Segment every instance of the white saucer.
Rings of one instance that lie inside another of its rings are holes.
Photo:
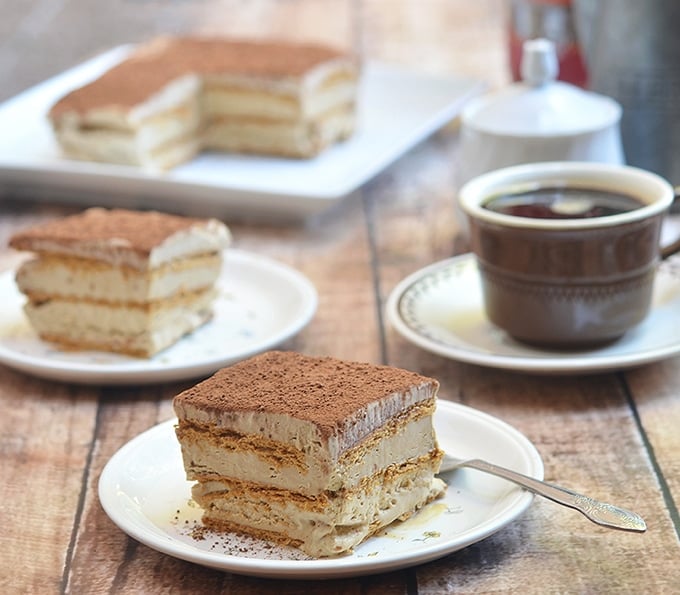
[[[462,469],[442,475],[449,486],[445,497],[428,505],[406,522],[393,524],[382,535],[370,538],[349,555],[330,559],[311,559],[293,548],[278,547],[232,534],[204,535],[202,540],[191,536],[191,529],[200,525],[201,510],[190,500],[191,482],[186,481],[179,446],[174,433],[175,420],[169,420],[141,434],[120,449],[105,466],[99,481],[99,495],[102,506],[113,522],[130,536],[156,550],[184,560],[233,573],[272,578],[303,579],[335,578],[378,573],[419,564],[439,558],[489,536],[508,524],[528,508],[533,498],[531,494],[503,480],[470,469]],[[539,454],[529,440],[512,427],[492,416],[459,404],[440,400],[435,415],[435,425],[440,445],[449,452],[465,457],[481,457],[537,478],[543,478],[543,464]]]
[[[388,298],[385,312],[391,324],[403,337],[424,349],[442,356],[479,365],[527,372],[568,374],[617,370],[653,362],[680,353],[680,274],[673,272],[673,265],[668,261],[662,264],[657,275],[651,310],[647,318],[616,342],[596,349],[577,351],[561,351],[543,350],[519,343],[495,326],[486,318],[475,259],[470,253],[433,264],[412,274],[397,285]]]
[[[149,359],[134,358],[105,352],[71,352],[58,350],[54,345],[40,340],[30,326],[22,311],[25,298],[16,288],[13,270],[0,274],[0,363],[36,376],[56,380],[87,384],[146,384],[207,376],[221,367],[274,347],[296,334],[311,320],[317,308],[317,293],[310,281],[294,269],[269,259],[243,251],[231,249],[226,252],[223,272],[218,284],[219,294],[215,304],[215,316],[208,324],[183,338],[173,346]]]

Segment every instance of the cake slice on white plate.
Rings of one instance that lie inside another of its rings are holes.
[[[444,452],[439,449],[433,427],[438,381],[398,368],[276,351],[268,352],[220,370],[210,378],[176,396],[173,405],[179,421],[176,430],[188,479],[195,481],[192,491],[193,498],[203,509],[203,523],[212,529],[242,533],[298,548],[314,558],[344,554],[392,522],[410,517],[414,512],[445,493],[445,484],[436,476]]]
[[[179,339],[211,319],[216,282],[221,272],[223,252],[230,242],[230,231],[217,219],[197,219],[149,211],[93,208],[76,215],[48,222],[16,233],[9,241],[14,249],[33,252],[35,256],[21,265],[16,274],[17,287],[28,297],[24,310],[31,324],[42,339],[56,343],[63,349],[108,351],[143,357],[149,357],[175,343]]]

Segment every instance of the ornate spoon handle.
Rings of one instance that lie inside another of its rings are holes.
[[[517,484],[534,493],[579,511],[592,521],[603,526],[619,529],[642,532],[646,531],[646,523],[638,514],[609,504],[601,502],[587,496],[579,494],[568,489],[535,479],[517,472],[501,467],[479,459],[460,460],[447,456],[444,465],[450,468],[455,466],[472,468],[498,476]]]

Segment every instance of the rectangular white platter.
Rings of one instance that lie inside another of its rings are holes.
[[[112,206],[128,208],[154,208],[205,215],[281,219],[301,219],[324,210],[359,188],[408,150],[456,117],[467,100],[482,92],[485,85],[477,80],[454,77],[435,77],[379,63],[368,63],[364,66],[358,101],[358,131],[351,139],[328,150],[315,159],[303,160],[221,154],[206,152],[188,163],[167,172],[150,172],[132,167],[68,160],[61,155],[46,117],[49,107],[63,94],[95,78],[127,55],[133,46],[119,46],[34,87],[0,105],[0,194],[35,200],[51,199],[91,206]]]

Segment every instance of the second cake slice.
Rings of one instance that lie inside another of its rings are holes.
[[[94,349],[148,357],[166,348],[210,319],[215,292],[214,285],[221,271],[223,251],[231,239],[227,226],[214,219],[195,219],[160,213],[94,208],[77,215],[54,221],[14,234],[9,243],[13,248],[34,252],[37,257],[24,263],[17,272],[16,279],[19,288],[28,298],[24,311],[40,337],[69,349]]]

